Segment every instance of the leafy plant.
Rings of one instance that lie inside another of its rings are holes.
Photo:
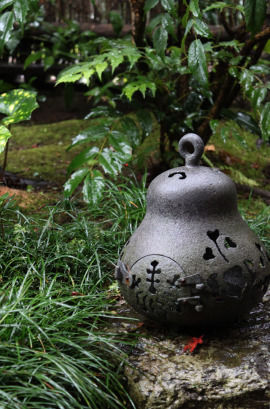
[[[40,5],[38,0],[1,0],[0,5],[0,55],[2,55],[5,47],[11,53],[18,45],[24,33],[25,25],[30,22],[36,20],[41,11]]]
[[[41,33],[33,39],[31,52],[24,61],[24,69],[28,68],[30,64],[40,61],[43,65],[45,71],[51,67],[58,64],[65,65],[72,62],[81,60],[96,52],[96,46],[95,42],[96,34],[88,30],[82,32],[78,23],[74,21],[67,21],[65,26],[54,27],[55,25],[45,22],[42,23],[41,28]]]
[[[60,73],[57,83],[77,81],[83,79],[90,87],[88,94],[92,99],[93,103],[99,105],[95,115],[100,117],[107,116],[102,121],[120,124],[127,119],[120,110],[131,113],[139,119],[141,111],[145,113],[151,126],[154,119],[160,124],[160,148],[161,156],[164,161],[170,160],[172,148],[184,133],[190,131],[197,132],[207,142],[211,134],[210,123],[229,112],[232,117],[234,111],[228,111],[237,96],[242,90],[242,97],[250,101],[253,111],[251,115],[237,112],[235,118],[238,122],[259,132],[266,141],[269,136],[269,102],[265,103],[269,93],[268,86],[264,76],[268,74],[268,65],[260,60],[261,54],[270,36],[269,27],[264,26],[266,5],[266,0],[247,0],[244,5],[229,1],[209,3],[192,0],[188,2],[148,0],[140,2],[132,2],[133,30],[133,42],[128,39],[98,39],[99,46],[97,55],[89,56],[88,60],[66,69]],[[107,156],[107,163],[104,167],[104,157],[98,153],[100,148],[88,148],[72,163],[80,166],[79,162],[83,160],[84,168],[76,170],[73,187],[84,180],[84,191],[96,179],[96,185],[101,186],[101,172],[86,171],[92,168],[91,160],[95,154],[95,166],[99,164],[104,169],[115,168],[111,163],[122,156],[122,164],[129,159],[113,142],[113,153]],[[146,25],[146,14],[159,4],[163,10]],[[144,130],[147,122],[138,120],[137,124],[141,129],[142,141],[145,135]],[[92,134],[82,139],[88,143],[95,140],[95,127]],[[68,182],[65,195],[70,196],[74,190]],[[126,140],[121,132],[115,135],[119,143]],[[219,25],[217,33],[210,23],[214,18]],[[108,131],[108,138],[115,126]],[[68,171],[75,171],[72,164]],[[254,18],[254,6],[257,14]],[[100,108],[105,102],[106,108]],[[231,28],[229,21],[234,21]]]
[[[4,161],[2,169],[2,177],[3,177],[7,163],[8,147],[8,142],[11,135],[10,128],[12,124],[18,123],[22,121],[29,120],[33,111],[38,107],[36,100],[36,92],[22,89],[15,89],[0,95],[0,112],[6,116],[1,120],[0,131],[0,153],[5,150],[5,154]]]

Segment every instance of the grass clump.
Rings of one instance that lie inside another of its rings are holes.
[[[108,182],[107,194],[102,203],[89,209],[80,207],[73,204],[60,203],[56,206],[48,209],[48,216],[42,218],[26,216],[17,209],[7,208],[2,213],[3,232],[0,241],[2,251],[0,256],[1,280],[0,305],[0,407],[13,409],[64,408],[127,408],[133,406],[125,390],[121,372],[124,355],[121,345],[134,343],[134,335],[114,334],[108,330],[108,321],[117,319],[113,310],[114,298],[109,293],[107,289],[113,277],[114,265],[118,256],[118,252],[143,216],[145,188],[133,182],[124,181],[117,186]]]

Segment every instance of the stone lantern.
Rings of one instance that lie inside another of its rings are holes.
[[[175,326],[193,326],[224,325],[239,319],[261,300],[267,289],[270,279],[270,259],[263,244],[243,220],[238,211],[235,185],[229,177],[217,169],[199,166],[199,162],[204,150],[204,144],[200,137],[194,134],[187,134],[179,141],[179,153],[185,160],[185,166],[166,171],[154,179],[149,187],[147,195],[147,211],[143,221],[122,250],[116,269],[116,278],[123,296],[135,310],[154,321]]]

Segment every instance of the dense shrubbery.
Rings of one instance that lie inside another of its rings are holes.
[[[90,88],[88,94],[96,108],[92,109],[89,116],[101,118],[98,126],[86,130],[75,138],[71,147],[82,143],[83,149],[81,154],[73,161],[68,170],[71,176],[65,187],[66,196],[70,196],[79,184],[84,180],[84,196],[86,200],[95,192],[94,198],[101,197],[104,181],[100,168],[113,177],[121,172],[123,164],[129,160],[133,148],[141,143],[156,121],[160,126],[160,150],[163,161],[171,160],[172,148],[176,148],[178,139],[187,131],[196,131],[207,142],[213,130],[217,129],[221,116],[233,119],[256,134],[266,142],[269,138],[270,118],[269,86],[266,79],[270,72],[269,60],[262,59],[262,53],[270,36],[270,29],[266,15],[266,1],[247,0],[242,4],[236,1],[212,2],[193,0],[186,2],[169,0],[132,1],[133,13],[133,38],[109,40],[101,37],[94,41],[98,48],[98,53],[60,73],[58,83],[72,83],[82,79]],[[233,102],[239,95],[251,105],[252,113],[231,109]],[[146,14],[158,4],[162,6],[162,12],[146,24]],[[88,144],[96,140],[96,147]],[[123,116],[123,111],[128,114],[133,116]]]

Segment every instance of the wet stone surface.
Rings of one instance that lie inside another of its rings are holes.
[[[251,312],[247,319],[228,328],[218,329],[182,330],[177,332],[164,328],[158,328],[154,325],[146,322],[140,329],[141,333],[138,344],[129,354],[129,364],[125,369],[128,385],[128,390],[135,402],[137,409],[187,409],[191,408],[208,409],[214,408],[219,409],[262,409],[270,407],[270,288],[261,303]],[[204,342],[191,354],[183,351],[185,345],[189,343],[192,337],[198,337],[202,335]],[[123,303],[118,314],[125,313],[129,316],[136,316],[128,309],[127,305]]]

